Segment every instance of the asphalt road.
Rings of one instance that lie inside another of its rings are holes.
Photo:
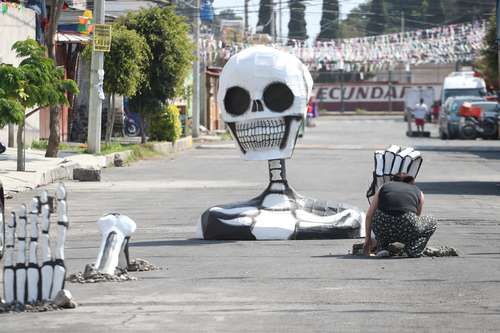
[[[221,146],[184,152],[174,157],[136,162],[131,167],[105,169],[101,183],[68,182],[70,223],[66,251],[68,272],[82,271],[85,264],[95,262],[100,238],[95,222],[103,213],[118,212],[128,215],[137,222],[138,228],[132,239],[131,256],[147,259],[164,269],[158,271],[131,273],[140,280],[118,283],[66,284],[80,306],[76,309],[44,313],[0,314],[0,332],[42,331],[59,332],[145,331],[178,332],[498,332],[500,325],[500,144],[496,141],[441,141],[437,139],[411,139],[404,136],[406,125],[397,118],[325,117],[320,120],[316,128],[309,129],[288,165],[288,180],[303,195],[368,207],[364,196],[370,180],[373,149],[395,143],[424,147],[424,163],[417,181],[426,194],[425,213],[439,217],[439,228],[429,244],[454,246],[461,252],[461,257],[404,259],[368,259],[347,255],[354,240],[231,242],[206,242],[195,239],[195,223],[203,211],[210,206],[249,198],[257,194],[267,185],[267,166],[265,162],[246,162],[241,160],[236,150]],[[29,200],[33,193],[24,193],[7,202],[7,210]]]

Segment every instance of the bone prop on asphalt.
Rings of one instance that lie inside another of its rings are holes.
[[[67,213],[66,190],[62,183],[58,185],[56,196],[58,203],[58,220],[57,225],[58,231],[58,235],[55,252],[55,258],[53,276],[53,281],[51,295],[50,299],[54,299],[59,291],[64,288],[64,282],[66,274],[66,270],[64,262],[64,248],[66,233],[69,223]]]
[[[26,266],[26,246],[27,224],[27,210],[25,205],[22,205],[19,214],[18,221],[17,254],[15,274],[16,278],[16,301],[24,305],[26,297],[26,273],[27,275]]]
[[[37,197],[33,197],[32,201],[30,215],[30,235],[29,258],[29,262],[27,271],[28,281],[28,303],[35,303],[39,298],[39,291],[40,271],[38,263],[37,247],[38,245],[38,236],[39,232],[38,227],[39,205],[39,201]]]
[[[109,214],[100,218],[97,222],[102,235],[102,240],[95,266],[98,271],[105,274],[114,275],[116,267],[119,265],[119,259],[121,252],[124,252],[125,257],[128,257],[128,240],[136,228],[136,223],[127,216],[118,214]]]
[[[4,280],[4,295],[6,303],[10,304],[14,303],[15,299],[15,280],[14,257],[15,253],[14,252],[15,235],[16,227],[16,216],[15,212],[11,212],[11,218],[8,223],[7,227],[6,236],[6,248],[4,270],[3,278]]]
[[[42,284],[42,300],[46,301],[50,299],[50,294],[53,278],[53,263],[50,250],[49,236],[50,222],[50,210],[48,202],[48,196],[47,191],[43,191],[40,196],[41,206],[41,216],[42,232],[41,236],[42,254],[42,260],[43,264],[41,268]]]

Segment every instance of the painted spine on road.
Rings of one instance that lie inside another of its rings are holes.
[[[221,108],[221,114],[239,147],[242,157],[247,160],[268,160],[270,182],[265,191],[260,195],[248,201],[212,207],[203,214],[198,225],[198,237],[206,239],[307,239],[330,238],[350,238],[363,236],[364,213],[358,209],[344,204],[333,204],[323,201],[305,198],[296,193],[288,184],[286,177],[285,159],[292,157],[301,124],[305,118],[308,102],[311,95],[313,81],[308,70],[295,56],[269,47],[257,46],[245,50],[232,57],[225,66],[220,76],[218,96],[218,104]]]

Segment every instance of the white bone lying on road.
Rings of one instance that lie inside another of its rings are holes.
[[[102,240],[95,266],[99,272],[111,275],[115,275],[115,270],[119,263],[120,255],[128,256],[128,241],[133,232],[136,230],[136,223],[127,216],[115,213],[102,216],[97,222],[102,235]]]

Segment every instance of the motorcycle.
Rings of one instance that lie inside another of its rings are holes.
[[[141,134],[141,130],[139,124],[140,120],[129,112],[125,112],[124,119],[124,123],[123,127],[124,135],[125,136],[133,137],[138,136]]]
[[[497,120],[492,117],[487,117],[482,119],[474,117],[461,117],[460,122],[460,136],[464,139],[473,140],[479,137],[487,139],[493,139],[497,137],[498,129]]]

